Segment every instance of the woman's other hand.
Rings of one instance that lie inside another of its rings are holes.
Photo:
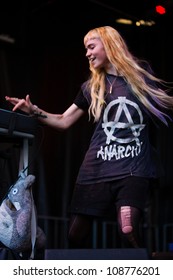
[[[21,109],[20,110],[25,112],[29,114],[32,114],[35,110],[35,105],[32,104],[30,100],[30,96],[28,95],[27,94],[25,99],[21,99],[13,97],[5,96],[6,101],[7,101],[14,105],[13,109],[12,110],[12,111],[16,111],[17,109]]]

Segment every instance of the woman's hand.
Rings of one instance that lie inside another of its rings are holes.
[[[7,101],[14,105],[13,109],[11,110],[13,111],[17,111],[15,110],[19,109],[29,114],[34,114],[32,113],[36,110],[36,106],[31,103],[29,95],[28,96],[27,94],[25,99],[21,99],[13,97],[5,96],[6,101]]]

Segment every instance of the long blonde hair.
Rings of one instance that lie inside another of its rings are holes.
[[[158,78],[151,73],[146,70],[140,65],[140,61],[129,52],[127,45],[121,35],[113,28],[109,26],[103,26],[90,30],[84,37],[84,46],[88,40],[92,38],[99,38],[104,46],[107,57],[111,64],[115,66],[119,75],[122,75],[127,82],[131,87],[134,94],[147,109],[159,119],[167,125],[167,115],[163,111],[168,109],[173,110],[173,97],[167,94],[168,87],[166,82]],[[102,69],[94,69],[90,63],[90,69],[91,73],[88,85],[89,89],[91,93],[91,104],[89,108],[89,115],[94,117],[94,121],[98,121],[102,110],[102,104],[104,104],[105,86],[105,78],[106,72]],[[158,87],[153,87],[147,83],[145,77],[156,83],[162,85],[166,86],[167,89],[164,90]],[[157,108],[150,102],[148,96],[153,100],[157,107]]]

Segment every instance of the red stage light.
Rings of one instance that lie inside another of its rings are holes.
[[[156,12],[160,14],[165,14],[166,12],[166,11],[165,7],[161,6],[162,5],[157,5],[155,8]]]

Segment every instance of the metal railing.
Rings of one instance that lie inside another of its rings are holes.
[[[68,218],[49,216],[43,216],[39,215],[38,218],[38,222],[39,226],[43,229],[46,235],[47,239],[46,248],[56,249],[59,248],[69,248],[68,239],[68,234],[69,220]],[[166,251],[173,250],[171,246],[173,246],[173,224],[165,224],[161,226],[155,225],[147,225],[146,223],[142,225],[142,229],[145,246],[149,252],[162,252]],[[113,221],[100,221],[94,220],[93,223],[92,231],[91,248],[95,249],[100,248],[106,249],[107,248],[121,248],[121,241],[118,232],[117,223]]]

